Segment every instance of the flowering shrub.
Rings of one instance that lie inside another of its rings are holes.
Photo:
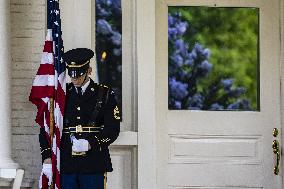
[[[98,74],[98,79],[100,83],[109,84],[115,92],[118,103],[121,108],[122,90],[122,21],[121,4],[121,0],[96,0],[96,51]]]
[[[203,86],[202,81],[206,79],[213,69],[213,65],[209,62],[211,50],[203,47],[200,43],[195,43],[191,49],[189,47],[189,43],[184,40],[184,36],[190,27],[189,23],[187,21],[183,21],[181,17],[181,13],[177,12],[178,13],[168,15],[168,44],[169,48],[168,83],[169,100],[168,105],[169,109],[174,110],[180,109],[201,110],[251,110],[251,106],[249,100],[240,97],[247,90],[243,87],[233,87],[234,79],[230,78],[222,78],[221,74],[220,77],[214,81],[211,81],[208,86]]]

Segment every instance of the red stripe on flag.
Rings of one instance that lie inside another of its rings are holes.
[[[59,148],[60,144],[60,131],[58,127],[56,127],[55,130],[55,132],[54,132],[56,136],[56,143]]]
[[[40,99],[33,99],[32,102],[36,105],[38,110],[37,113],[35,121],[42,127],[44,126],[44,114],[47,110],[47,107],[45,102]]]
[[[42,177],[42,181],[41,186],[42,184],[42,189],[48,189],[48,179],[44,174]]]
[[[65,106],[65,93],[60,83],[58,83],[58,88],[56,92],[56,102],[58,103],[60,110],[60,111],[62,115],[64,114]]]
[[[38,99],[49,97],[53,97],[54,95],[54,90],[55,92],[54,86],[33,86],[31,90],[31,91],[30,95],[29,100],[37,106],[36,102],[37,102]]]
[[[52,169],[55,177],[54,181],[55,179],[55,183],[57,187],[57,188],[61,188],[59,187],[60,185],[60,173],[58,169],[57,168],[57,157],[60,157],[58,156],[53,152],[52,153]],[[57,154],[57,151],[56,152]]]
[[[43,52],[53,53],[53,41],[45,41],[44,49]]]
[[[60,171],[59,173],[58,169],[56,169],[55,174],[55,184],[57,188],[60,188]]]
[[[37,75],[55,75],[54,66],[53,64],[41,64],[37,72]]]

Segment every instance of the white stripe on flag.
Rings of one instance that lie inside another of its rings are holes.
[[[49,101],[49,97],[44,97],[46,98],[40,98],[47,104]]]
[[[49,125],[48,127],[46,119],[46,115],[44,112],[44,127],[46,134],[47,132],[49,136],[50,134]]]
[[[55,84],[55,88],[57,91],[58,87],[58,82],[56,80]],[[58,74],[56,70],[55,71],[55,78],[59,79],[58,78]]]
[[[60,82],[61,87],[65,93],[66,91],[66,72],[62,72],[59,76],[58,78],[59,84]]]
[[[55,105],[54,114],[55,122],[57,127],[59,128],[60,134],[62,134],[62,132],[61,132],[63,128],[62,129],[63,125],[63,116],[60,110],[59,104],[57,102]]]
[[[55,83],[54,79],[55,79],[54,75],[36,75],[33,83],[33,86],[54,86],[54,81]]]
[[[47,29],[46,41],[52,41],[53,40],[52,35],[52,29]]]
[[[53,144],[52,142],[53,146],[52,144],[52,150],[55,155],[56,152],[57,145],[56,140],[56,136],[57,138],[56,134],[54,134],[53,139]],[[54,128],[54,130],[55,130],[55,129]]]
[[[60,174],[60,150],[57,146],[57,169]]]
[[[49,52],[43,52],[42,55],[41,60],[41,64],[53,64],[54,61],[53,54]]]

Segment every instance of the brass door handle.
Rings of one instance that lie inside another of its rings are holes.
[[[274,168],[274,174],[277,175],[279,174],[279,170],[280,158],[280,146],[278,141],[276,140],[274,140],[272,144],[273,152],[276,156],[276,164]]]

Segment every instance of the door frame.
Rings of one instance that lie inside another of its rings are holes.
[[[281,137],[282,141],[281,148],[283,150],[284,135],[283,131],[284,131],[284,93],[284,68],[283,70],[284,62],[284,0],[281,0],[280,3],[280,40],[281,38],[280,45],[280,69],[281,67],[280,76],[280,92],[281,90],[280,98],[281,106],[280,104],[281,110]],[[284,167],[283,152],[281,152],[281,156],[282,160],[281,161],[282,173],[280,173],[282,176],[282,183],[284,183]]]
[[[155,0],[137,0],[136,11],[137,51],[137,73],[138,115],[138,189],[143,189],[147,188],[154,189],[156,188],[156,147],[155,110],[155,39]]]
[[[138,189],[148,188],[157,189],[157,161],[158,163],[157,155],[156,134],[158,132],[156,129],[155,101],[156,103],[155,94],[155,52],[156,48],[155,43],[155,0],[138,0],[136,9],[137,19],[137,45],[138,79],[137,83],[138,87]],[[280,75],[280,87],[281,93],[280,97],[281,107],[281,126],[280,130],[284,131],[284,67],[284,0],[280,0],[279,10],[280,9],[280,45],[280,58],[279,62],[281,70],[279,71]],[[283,156],[282,156],[281,164],[282,172],[280,172],[280,176],[282,176],[282,182],[284,182],[284,166]],[[281,131],[282,142],[284,142],[284,135]]]

